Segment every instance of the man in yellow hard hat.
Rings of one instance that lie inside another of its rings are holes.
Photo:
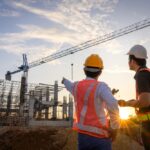
[[[85,60],[84,67],[84,72],[86,76],[86,79],[72,83],[72,82],[64,78],[63,78],[62,82],[70,93],[74,96],[75,108],[75,113],[74,118],[73,129],[77,131],[78,133],[78,149],[81,150],[111,150],[111,142],[115,139],[117,134],[117,130],[119,127],[119,111],[117,101],[113,96],[110,89],[107,85],[106,83],[98,81],[98,79],[102,72],[104,65],[103,67],[103,62],[101,58],[96,54],[92,54]],[[110,119],[110,124],[108,118],[108,116]]]
[[[129,66],[130,70],[132,70],[136,72],[136,73],[134,77],[136,82],[136,99],[134,99],[127,101],[123,100],[119,100],[118,102],[121,107],[127,107],[125,106],[135,107],[136,109],[137,116],[139,120],[140,122],[141,120],[142,130],[141,134],[145,150],[150,150],[150,68],[149,70],[146,66],[147,52],[145,48],[141,45],[136,45],[132,47],[127,54],[129,55]]]

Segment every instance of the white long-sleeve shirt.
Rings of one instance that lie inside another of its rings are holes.
[[[119,127],[119,110],[117,100],[114,98],[110,89],[107,85],[106,83],[102,82],[100,82],[100,84],[98,88],[98,99],[96,101],[97,105],[99,108],[100,118],[102,123],[103,122],[105,125],[106,118],[106,114],[105,109],[107,110],[110,118],[110,125],[112,129],[118,129]],[[75,82],[72,82],[67,79],[66,80],[65,78],[63,83],[68,91],[72,94],[73,94],[73,89]],[[90,78],[86,78],[86,80],[94,80],[96,79]]]

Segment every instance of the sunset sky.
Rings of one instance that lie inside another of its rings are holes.
[[[144,19],[150,18],[150,0],[72,0],[0,0],[0,75],[0,79],[4,79],[6,71],[15,71],[18,67],[22,65],[22,54],[26,53],[29,62],[48,56],[55,52],[61,51],[81,43],[82,42],[93,39],[129,25],[140,21]],[[36,67],[29,70],[28,81],[34,83],[46,83],[53,84],[56,79],[60,85],[63,76],[71,80],[71,64],[74,63],[73,72],[73,80],[76,81],[85,78],[83,71],[83,64],[86,57],[93,53],[99,54],[102,58],[104,62],[104,68],[103,73],[99,80],[107,83],[110,88],[115,88],[119,89],[119,93],[115,97],[119,99],[129,99],[135,97],[135,85],[133,77],[135,72],[130,71],[128,67],[128,58],[126,54],[131,47],[136,44],[143,44],[146,48],[148,52],[148,57],[150,57],[150,27],[148,27],[143,29],[93,47],[87,49],[82,51],[45,64]],[[19,81],[22,73],[19,73],[12,76],[12,80],[15,80]],[[125,109],[132,115],[133,110],[129,109]],[[150,68],[150,58],[148,61],[148,65]]]

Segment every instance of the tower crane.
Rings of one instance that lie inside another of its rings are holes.
[[[19,72],[23,71],[24,75],[22,76],[27,76],[28,71],[29,67],[26,54],[23,54],[23,65],[22,65],[17,68],[19,69],[11,72],[9,71],[8,70],[5,76],[6,81],[7,80],[11,80],[11,75]]]
[[[17,70],[11,72],[9,71],[8,70],[5,76],[6,80],[11,80],[11,75],[19,72],[23,71],[23,75],[21,79],[20,97],[20,107],[19,112],[20,110],[20,116],[23,116],[23,112],[25,99],[25,94],[27,91],[27,79],[28,71],[29,69],[40,65],[54,60],[71,54],[78,52],[96,45],[109,41],[116,38],[130,33],[144,28],[150,26],[150,18],[149,18],[133,24],[128,26],[124,28],[122,28],[116,31],[104,35],[91,40],[89,40],[80,44],[67,49],[63,50],[59,52],[53,53],[53,54],[35,61],[32,62],[28,64],[26,54],[23,54],[23,65],[19,66]]]
[[[80,44],[67,49],[63,50],[59,52],[53,53],[53,54],[46,57],[44,57],[38,60],[32,62],[28,64],[27,63],[25,54],[23,57],[25,59],[23,59],[25,63],[19,67],[18,68],[17,70],[13,71],[12,72],[8,71],[5,76],[6,80],[11,80],[11,75],[22,71],[27,72],[28,69],[35,67],[40,65],[54,60],[60,58],[83,50],[99,44],[103,43],[122,36],[130,33],[144,28],[150,26],[150,18],[143,20],[139,22],[132,24],[128,26],[115,31],[104,35],[91,40],[85,41],[87,42],[80,43]]]

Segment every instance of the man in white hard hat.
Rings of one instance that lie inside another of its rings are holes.
[[[127,54],[129,55],[129,66],[130,70],[132,70],[136,72],[134,78],[136,82],[136,99],[128,100],[130,101],[120,100],[118,102],[121,107],[123,107],[128,106],[137,108],[136,109],[137,116],[139,120],[140,122],[141,120],[142,130],[141,134],[143,143],[145,150],[150,150],[150,68],[149,70],[146,66],[147,52],[145,48],[141,45],[136,45],[132,47]]]

